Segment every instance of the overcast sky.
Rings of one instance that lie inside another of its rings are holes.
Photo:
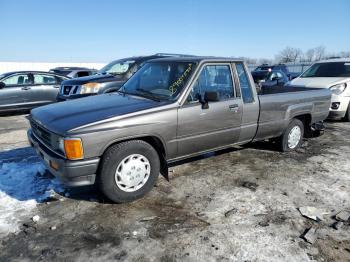
[[[106,62],[116,59],[136,55],[143,55],[161,52],[182,53],[200,55],[263,57],[270,58],[287,46],[297,47],[304,50],[324,44],[328,52],[350,51],[350,4],[349,0],[269,1],[193,0],[160,1],[156,0],[139,1],[133,0],[122,1],[92,0],[40,1],[0,0],[0,23],[1,27],[0,42],[0,61],[37,61],[60,62]]]

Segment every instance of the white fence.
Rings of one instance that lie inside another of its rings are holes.
[[[34,71],[48,71],[53,68],[58,67],[65,67],[69,66],[73,67],[85,67],[95,69],[99,69],[101,68],[106,64],[102,63],[73,63],[61,62],[63,63],[55,62],[56,63],[50,62],[1,62],[0,60],[0,74],[13,71],[31,70]]]

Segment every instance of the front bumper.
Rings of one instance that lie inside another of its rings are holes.
[[[331,119],[336,119],[343,118],[345,115],[347,111],[350,101],[350,97],[346,96],[332,94],[331,105],[328,118]]]
[[[91,185],[95,183],[96,174],[100,158],[89,159],[87,160],[72,161],[65,159],[58,155],[53,152],[39,141],[32,133],[31,129],[29,129],[27,135],[28,135],[28,139],[32,147],[34,148],[45,164],[47,168],[54,176],[59,178],[65,185],[73,187],[78,186],[82,186]],[[55,165],[55,168],[51,167]]]

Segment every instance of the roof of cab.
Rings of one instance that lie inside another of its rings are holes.
[[[159,58],[150,60],[150,61],[155,62],[161,61],[178,62],[223,62],[241,62],[245,61],[243,59],[226,57],[222,57],[204,56],[187,56],[185,57],[173,57]]]
[[[349,63],[350,61],[350,57],[346,58],[336,58],[325,60],[321,60],[314,63],[322,63],[337,62],[344,62]]]

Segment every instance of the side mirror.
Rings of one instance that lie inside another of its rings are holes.
[[[208,109],[209,107],[208,101],[209,102],[215,102],[220,100],[219,93],[214,91],[208,91],[204,93],[204,100],[200,95],[199,100],[202,105],[202,109]]]
[[[270,80],[274,81],[278,81],[279,79],[279,77],[277,76],[274,77]]]
[[[214,91],[209,91],[205,92],[204,96],[204,100],[207,102],[215,102],[220,101],[220,97],[218,92]]]
[[[5,88],[6,84],[4,82],[0,82],[0,89]]]

